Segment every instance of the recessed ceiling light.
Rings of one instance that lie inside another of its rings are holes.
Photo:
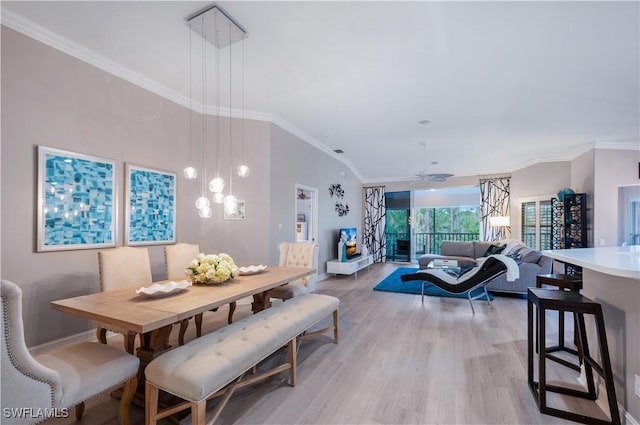
[[[424,125],[428,124],[432,121],[425,119],[420,121],[419,120],[419,124]]]
[[[431,161],[431,165],[436,165],[440,162],[437,161]]]
[[[339,154],[343,154],[345,152],[341,149],[335,149],[334,152]]]

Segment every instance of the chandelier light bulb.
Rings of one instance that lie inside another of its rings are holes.
[[[206,208],[201,208],[199,211],[199,216],[202,218],[210,218],[212,215],[212,209],[209,207],[204,207]]]
[[[186,179],[196,179],[197,175],[197,171],[194,167],[188,166],[183,170],[183,174]]]
[[[197,199],[195,204],[198,210],[199,209],[200,210],[204,208],[209,208],[210,206],[210,200],[207,198],[203,196]]]
[[[216,177],[210,181],[209,184],[209,190],[214,193],[221,193],[224,189],[225,184],[224,180],[220,177]]]
[[[237,168],[237,172],[238,176],[242,177],[246,177],[250,174],[250,170],[248,166],[243,164]]]
[[[218,192],[213,194],[213,201],[215,204],[219,204],[223,203],[224,199],[225,198],[223,193],[222,192]]]
[[[225,197],[224,198],[224,209],[227,214],[235,214],[237,210],[237,198],[233,195],[230,194]]]

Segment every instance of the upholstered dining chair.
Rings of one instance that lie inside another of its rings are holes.
[[[141,287],[152,282],[152,274],[149,256],[147,248],[121,247],[115,248],[98,252],[98,257],[100,284],[101,291],[106,291],[127,288]],[[124,335],[124,345],[127,352],[133,354],[135,342],[136,333],[101,323],[97,323],[96,336],[99,342],[106,344],[107,342],[106,337],[107,331],[117,332]]]
[[[195,244],[182,243],[178,243],[173,245],[166,245],[164,248],[165,262],[167,273],[167,279],[183,279],[185,275],[185,270],[191,261],[197,257],[200,252],[199,245]],[[196,328],[196,334],[198,338],[202,335],[202,326],[203,314],[201,313],[194,317]],[[236,302],[229,303],[228,323],[231,324],[233,314],[236,308]],[[213,309],[212,311],[217,311],[217,309]]]
[[[80,342],[49,351],[36,357],[32,357],[25,344],[22,314],[22,291],[15,283],[5,280],[0,281],[2,326],[1,339],[1,403],[3,412],[18,412],[14,415],[3,414],[2,423],[6,425],[29,425],[41,422],[44,418],[34,412],[45,412],[43,414],[63,413],[62,409],[75,406],[76,419],[81,420],[84,410],[84,401],[100,393],[124,383],[124,388],[120,403],[119,414],[121,425],[129,425],[128,409],[137,386],[137,376],[139,365],[139,359],[114,347],[93,342]],[[33,412],[33,417],[29,418],[29,412]]]
[[[279,267],[304,267],[317,269],[319,245],[313,242],[297,242],[293,243],[285,242],[278,243],[279,257]],[[271,297],[284,300],[292,298],[296,296],[311,292],[315,289],[315,280],[317,276],[317,272],[309,276],[276,288],[271,292]]]

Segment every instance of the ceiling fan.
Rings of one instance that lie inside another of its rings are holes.
[[[445,182],[448,178],[453,176],[453,174],[445,173],[430,173],[427,167],[427,143],[423,142],[418,143],[424,148],[423,157],[423,168],[415,174],[414,183],[421,182]]]
[[[305,200],[309,198],[310,198],[304,191],[303,189],[298,189],[299,191],[297,198],[301,200]]]

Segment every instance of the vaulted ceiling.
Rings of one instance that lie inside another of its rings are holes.
[[[536,162],[570,159],[594,146],[638,148],[640,133],[640,3],[607,1],[473,2],[275,2],[226,1],[217,3],[249,32],[244,45],[244,108],[246,116],[273,120],[327,151],[342,149],[340,156],[364,182],[407,180],[424,167],[422,142],[428,144],[427,164],[429,171],[463,176],[508,172]],[[190,101],[190,33],[184,19],[211,2],[91,2],[2,2],[2,23],[48,42],[187,106]],[[192,81],[193,93],[202,89]],[[232,101],[233,110],[241,107],[238,101]]]

